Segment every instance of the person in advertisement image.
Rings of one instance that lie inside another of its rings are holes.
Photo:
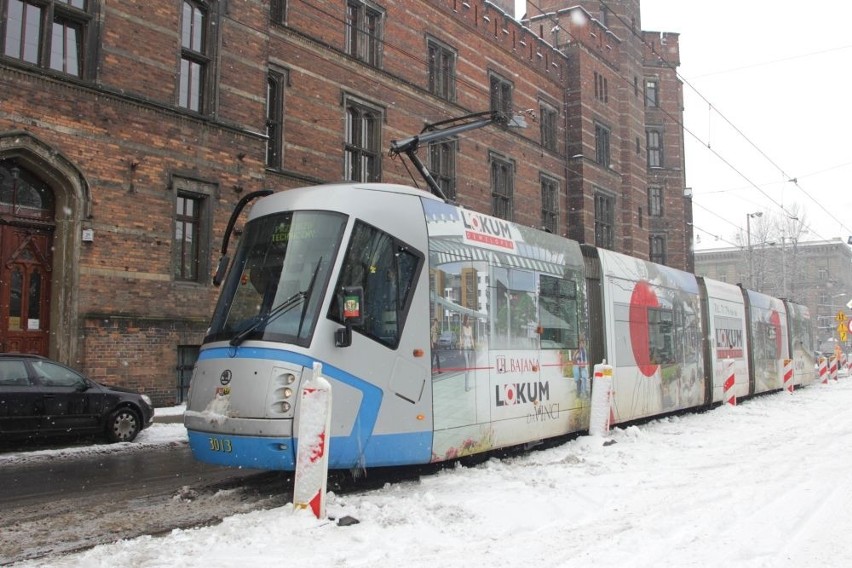
[[[573,360],[573,376],[576,387],[577,396],[581,398],[588,398],[590,395],[590,391],[588,357],[586,349],[585,340],[581,338],[579,341],[579,346],[574,355]]]
[[[465,391],[468,392],[473,388],[472,381],[472,373],[476,363],[475,344],[473,328],[470,319],[468,315],[464,315],[461,330],[461,347],[464,353],[465,367]]]

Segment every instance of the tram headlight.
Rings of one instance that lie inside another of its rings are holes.
[[[291,388],[284,388],[283,392],[284,398],[289,398],[291,397],[293,393]]]
[[[282,401],[282,412],[289,412],[291,408],[291,406],[289,402],[284,401],[283,403]]]
[[[285,384],[289,384],[287,385],[293,384],[296,380],[296,379],[295,375],[291,373],[287,373],[285,376]]]

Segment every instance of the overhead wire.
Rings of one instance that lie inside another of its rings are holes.
[[[794,185],[809,199],[818,206],[844,229],[851,232],[845,224],[834,216],[821,202],[816,199],[798,183],[797,177],[791,176],[739,128],[717,108],[687,79],[678,72],[677,67],[673,65],[661,54],[657,51],[654,45],[648,43],[642,34],[638,33],[635,28],[616,12],[611,9],[605,0],[600,0],[600,4],[615,17],[646,47],[687,86],[691,89],[739,135],[769,163],[782,174],[786,180]],[[739,175],[780,209],[786,216],[791,217],[791,213],[780,203],[773,198],[725,158],[688,128],[679,118],[672,115],[663,109],[660,109],[703,145],[726,165]],[[807,226],[810,232],[825,240],[813,227]]]

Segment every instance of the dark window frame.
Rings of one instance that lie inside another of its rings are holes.
[[[373,67],[381,68],[383,55],[384,10],[372,2],[367,2],[363,0],[347,0],[345,26],[346,31],[345,38],[345,50],[347,54]]]
[[[542,228],[554,234],[559,234],[559,181],[555,178],[545,174],[540,174],[541,200],[541,218]]]
[[[203,2],[199,0],[181,0],[181,45],[179,62],[176,105],[180,108],[204,115],[210,115],[214,112],[213,103],[215,96],[214,68],[216,39],[215,5],[211,2]],[[191,17],[187,24],[187,16]]]
[[[195,178],[172,174],[170,178],[170,186],[174,191],[172,244],[173,248],[171,260],[172,267],[171,274],[175,282],[206,285],[210,282],[211,264],[210,258],[212,250],[211,239],[211,207],[218,194],[218,185]],[[194,257],[191,261],[194,269],[188,274],[185,269],[186,261],[185,238],[178,239],[178,223],[193,220],[178,209],[182,200],[192,200],[195,204],[195,249],[192,253]]]
[[[663,139],[661,130],[653,128],[646,131],[647,164],[649,168],[663,168]]]
[[[654,263],[662,265],[666,263],[666,238],[664,234],[651,234],[649,237],[649,260]]]
[[[452,102],[456,101],[456,71],[457,51],[443,43],[433,38],[427,38],[428,74],[428,90],[434,95],[442,99]]]
[[[652,217],[662,217],[664,210],[663,188],[660,186],[650,186],[648,189],[648,215]]]
[[[457,186],[456,155],[458,151],[458,140],[449,140],[451,141],[434,142],[428,145],[429,159],[429,171],[433,178],[450,201],[455,201],[457,194]]]
[[[544,148],[553,152],[557,151],[558,141],[558,112],[556,108],[544,102],[540,102],[539,108],[540,116],[540,125],[541,143]]]
[[[601,123],[595,122],[595,141],[596,147],[595,162],[606,168],[611,168],[611,129]]]
[[[32,65],[48,71],[85,80],[93,80],[96,68],[94,61],[98,34],[96,13],[97,3],[93,0],[7,0],[0,3],[5,10],[2,19],[2,57],[28,65]],[[13,27],[10,12],[10,1],[21,7],[21,20],[19,30]],[[61,49],[54,45],[54,29],[58,24],[65,39],[62,43]],[[32,30],[27,23],[29,17],[37,17],[37,30]],[[76,54],[70,59],[73,63],[69,69],[68,47],[73,45]],[[68,30],[76,30],[76,39],[69,43],[67,39]],[[36,54],[27,55],[27,44],[36,46]],[[61,56],[61,64],[57,65],[55,56]],[[30,38],[28,31],[37,34],[37,38]],[[17,37],[11,36],[14,30]]]
[[[490,183],[492,198],[492,215],[505,220],[512,221],[514,212],[513,208],[514,190],[514,177],[515,165],[511,160],[493,153],[489,153],[490,177]]]
[[[615,210],[616,200],[615,196],[603,191],[599,190],[595,192],[595,246],[612,250],[614,250],[615,216]]]
[[[285,90],[288,83],[288,74],[286,70],[269,69],[267,77],[266,126],[267,139],[266,144],[266,166],[275,169],[281,169],[283,161],[284,137],[283,127],[284,123]]]
[[[348,181],[363,182],[377,182],[381,180],[382,166],[382,126],[384,119],[384,110],[377,106],[355,98],[346,96],[344,100],[345,118],[344,157],[344,166],[343,179]]]
[[[514,87],[513,83],[504,77],[494,72],[489,72],[489,92],[490,110],[503,113],[510,120],[513,116],[513,95]]]
[[[645,106],[651,108],[658,108],[660,103],[659,94],[659,80],[650,78],[645,80]]]

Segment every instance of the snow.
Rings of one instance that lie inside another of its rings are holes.
[[[218,526],[176,530],[165,536],[149,536],[102,546],[80,553],[23,564],[27,566],[75,567],[104,566],[203,566],[420,567],[468,568],[475,565],[493,568],[544,565],[554,567],[654,567],[658,566],[811,567],[852,565],[852,514],[852,477],[848,472],[852,463],[852,378],[824,385],[816,384],[792,393],[782,392],[702,413],[657,420],[644,425],[614,429],[607,438],[582,436],[553,448],[468,467],[457,466],[413,481],[386,485],[383,489],[343,496],[328,494],[328,516],[356,518],[360,523],[345,527],[288,506],[229,517]],[[158,440],[178,433],[162,423],[143,433]]]

